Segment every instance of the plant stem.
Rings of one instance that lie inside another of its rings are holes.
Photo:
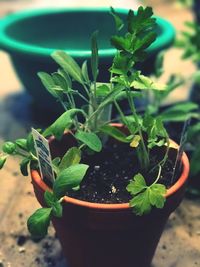
[[[143,164],[144,164],[144,169],[147,171],[149,167],[150,162],[149,158],[149,154],[146,147],[143,136],[140,125],[134,104],[133,100],[132,95],[131,96],[129,89],[131,88],[126,88],[126,92],[128,100],[131,110],[132,113],[136,123],[138,129],[138,133],[139,133],[141,139],[142,149],[141,154],[139,151],[140,163]]]

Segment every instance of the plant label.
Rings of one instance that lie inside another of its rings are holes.
[[[32,129],[32,133],[34,141],[34,143],[38,159],[39,159],[39,167],[41,174],[42,179],[51,182],[51,183],[55,181],[55,178],[52,165],[52,162],[50,150],[48,140],[41,135],[38,131],[33,128]]]

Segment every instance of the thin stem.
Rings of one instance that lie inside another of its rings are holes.
[[[161,165],[158,166],[159,168],[158,174],[156,179],[153,183],[152,185],[157,183],[160,178],[161,173],[162,169]]]
[[[132,95],[130,93],[129,88],[126,88],[126,92],[129,104],[136,123],[137,125],[139,135],[140,135],[142,147],[142,151],[141,155],[139,152],[139,156],[144,160],[140,160],[140,162],[143,162],[145,167],[145,170],[147,170],[149,166],[150,161],[149,158],[149,154],[145,145],[144,139],[143,136],[140,125],[136,111],[133,100]]]

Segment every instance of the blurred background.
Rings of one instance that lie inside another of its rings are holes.
[[[62,256],[60,245],[55,237],[54,230],[51,229],[49,236],[42,241],[38,243],[31,239],[26,228],[26,218],[39,206],[33,195],[30,179],[21,177],[18,170],[18,160],[11,159],[7,166],[1,173],[0,198],[0,267],[11,266],[19,267],[23,266],[27,267],[31,266],[48,267],[46,266],[67,267],[67,264]],[[35,89],[26,88],[26,80],[21,73],[33,65],[32,61],[28,63],[25,58],[28,52],[24,53],[20,58],[12,58],[15,53],[16,45],[12,49],[1,44],[4,36],[0,34],[0,144],[4,140],[12,140],[26,135],[31,126],[37,127],[44,126],[49,122],[48,114],[56,115],[52,111],[46,115],[40,107],[36,107],[34,96],[30,95],[38,89],[34,86],[35,80],[28,81]],[[195,188],[195,198],[185,199],[183,203],[176,213],[171,216],[165,232],[162,238],[153,263],[152,267],[196,267],[200,266],[200,225],[199,192]],[[94,7],[98,9],[112,6],[117,8],[134,9],[141,5],[147,5],[153,7],[155,15],[165,19],[173,25],[177,36],[181,35],[181,31],[185,30],[185,21],[194,21],[197,15],[193,12],[192,5],[198,10],[197,2],[172,0],[148,0],[144,1],[128,0],[64,0],[0,0],[0,32],[4,19],[16,12],[26,10],[32,11],[36,9],[46,8],[57,9],[88,7]],[[186,101],[190,98],[192,85],[195,82],[189,77],[196,73],[198,65],[190,57],[187,61],[182,59],[183,50],[174,46],[172,40],[165,55],[164,66],[164,72],[160,80],[166,82],[172,74],[181,75],[186,81],[184,82],[166,98],[162,104],[167,106],[182,101]],[[154,53],[154,59],[149,60],[148,67],[151,70],[146,72],[148,72],[154,75],[154,60],[158,53]],[[29,30],[27,25],[26,29],[32,42],[34,42],[34,29],[30,27],[30,31],[33,30],[33,35]],[[42,57],[37,57],[39,63],[46,68],[49,63],[45,60],[41,64]],[[40,101],[48,106],[48,100],[42,97]],[[15,36],[15,29],[14,31],[8,34]],[[21,62],[25,70],[19,67]],[[73,29],[73,25],[68,25],[68,28]],[[19,30],[23,32],[23,24]],[[21,38],[22,34],[21,32],[17,38]],[[46,31],[49,31],[47,22]],[[14,69],[12,62],[16,65]],[[41,27],[38,23],[36,27]],[[187,42],[184,47],[187,48]],[[16,74],[17,68],[18,76]]]

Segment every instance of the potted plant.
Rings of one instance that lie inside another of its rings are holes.
[[[146,267],[150,265],[153,256],[164,226],[171,212],[175,210],[182,199],[189,170],[189,165],[187,157],[180,147],[171,140],[159,116],[153,116],[147,111],[141,114],[135,109],[135,100],[151,90],[165,91],[166,86],[153,81],[134,68],[136,63],[141,63],[145,58],[147,49],[156,39],[156,22],[150,7],[145,8],[140,7],[137,12],[129,11],[126,23],[111,9],[119,33],[111,37],[111,43],[117,50],[112,65],[109,70],[111,76],[109,83],[98,83],[98,56],[97,31],[91,36],[91,61],[92,79],[88,73],[87,61],[83,63],[82,68],[67,54],[62,51],[53,52],[52,56],[59,66],[57,73],[48,74],[43,72],[38,74],[44,86],[61,104],[65,110],[59,118],[39,135],[39,143],[34,140],[32,132],[27,138],[4,143],[0,163],[1,168],[5,163],[8,155],[19,155],[23,157],[20,167],[23,174],[28,175],[27,167],[30,163],[32,181],[36,197],[42,206],[28,220],[28,228],[32,235],[40,238],[47,234],[47,230],[51,220],[61,243],[65,254],[71,267],[98,267],[103,266]],[[128,100],[131,112],[128,116],[124,114],[119,102],[123,98]],[[117,123],[110,119],[110,110],[113,104],[118,111],[119,119]],[[52,158],[51,165],[45,164],[50,155],[44,144],[44,137],[48,137]],[[86,103],[81,109],[76,106],[75,95],[83,99]],[[73,86],[73,80],[82,85],[82,91],[77,91]],[[42,151],[35,150],[38,144]]]

